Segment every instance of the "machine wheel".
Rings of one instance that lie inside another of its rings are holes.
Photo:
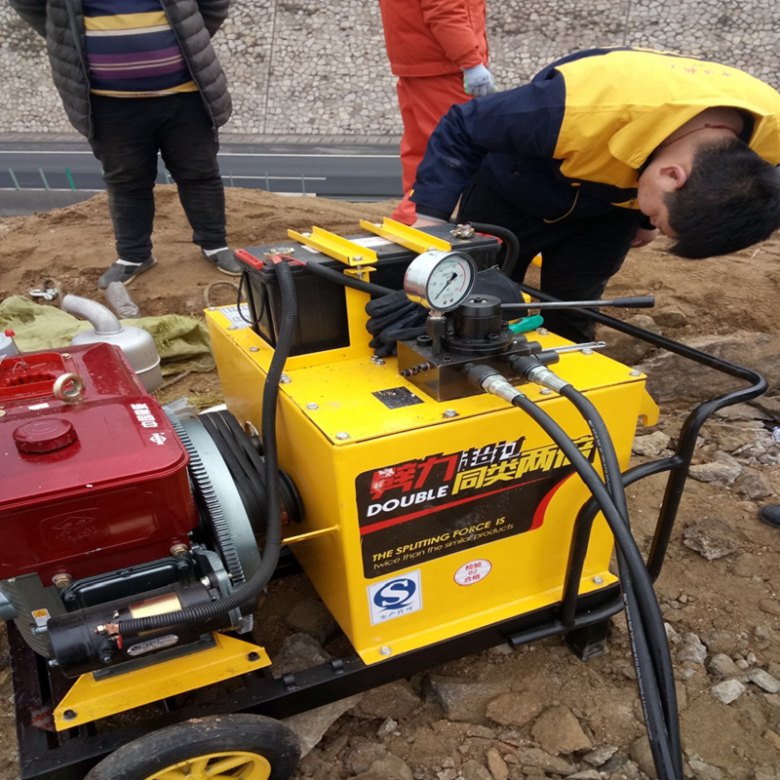
[[[260,715],[234,714],[193,719],[152,732],[123,746],[105,758],[90,771],[84,780],[179,780],[185,777],[189,780],[288,780],[296,768],[300,753],[297,738],[289,728],[278,721]]]

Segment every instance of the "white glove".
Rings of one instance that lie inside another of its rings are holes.
[[[493,77],[488,68],[481,64],[463,70],[464,76],[464,90],[467,94],[475,96],[484,96],[496,92],[497,90]]]

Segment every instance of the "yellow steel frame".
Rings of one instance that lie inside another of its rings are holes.
[[[378,259],[375,250],[315,226],[310,233],[302,233],[289,229],[288,236],[352,267],[359,267],[376,263]]]
[[[452,249],[451,243],[443,239],[389,218],[385,217],[380,225],[366,220],[360,220],[360,226],[366,230],[389,240],[417,254],[433,249],[444,251],[448,251]]]
[[[213,633],[215,644],[201,650],[129,671],[97,679],[92,673],[80,676],[54,710],[54,729],[60,731],[133,709],[172,696],[222,681],[269,666],[271,662],[263,647],[220,633]]]

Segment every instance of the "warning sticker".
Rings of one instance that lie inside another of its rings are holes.
[[[251,313],[247,304],[242,303],[240,306],[230,306],[220,307],[220,311],[230,322],[233,329],[240,329],[248,327],[252,324],[252,320]]]
[[[371,578],[510,536],[533,530],[541,525],[546,507],[561,484],[575,472],[567,457],[554,443],[538,448],[525,448],[523,437],[513,441],[503,441],[451,453],[439,453],[361,473],[356,477],[356,495],[361,536],[364,577]],[[593,438],[589,435],[574,441],[578,448],[590,461],[594,456]]]

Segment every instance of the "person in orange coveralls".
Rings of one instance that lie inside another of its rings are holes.
[[[488,59],[485,0],[379,0],[387,53],[393,74],[398,77],[397,92],[403,127],[400,151],[404,199],[393,213],[393,218],[410,225],[415,221],[415,206],[409,199],[417,168],[424,154],[428,139],[439,120],[453,104],[467,102],[471,97],[484,95],[497,91],[493,78],[487,67]]]

